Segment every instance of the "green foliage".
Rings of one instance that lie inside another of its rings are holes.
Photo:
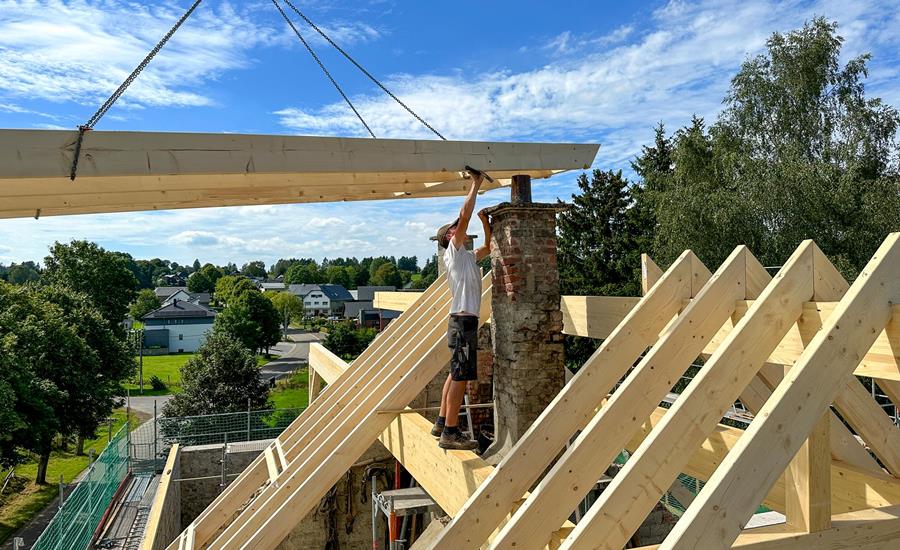
[[[409,257],[403,256],[398,259],[396,264],[398,269],[402,271],[407,271],[413,273],[419,273],[418,258],[415,256]]]
[[[264,261],[252,261],[243,265],[239,273],[247,277],[256,277],[265,278],[267,274]]]
[[[650,226],[637,217],[629,183],[620,172],[594,170],[590,179],[583,173],[577,181],[581,193],[572,196],[572,208],[558,216],[558,261],[562,293],[585,295],[640,295],[640,255],[642,247],[649,244]]]
[[[900,218],[900,154],[896,138],[900,118],[895,108],[865,96],[864,83],[868,54],[840,63],[841,40],[835,24],[819,18],[790,33],[774,33],[767,43],[767,52],[746,61],[734,79],[725,101],[726,108],[708,131],[700,118],[671,137],[671,164],[655,162],[646,153],[635,163],[645,169],[646,210],[653,212],[658,222],[654,250],[659,263],[669,262],[685,248],[691,248],[709,265],[718,265],[737,244],[746,244],[764,265],[780,265],[803,239],[813,238],[848,278],[856,275],[889,231],[897,231]]]
[[[325,275],[323,271],[314,263],[298,263],[291,266],[285,274],[284,281],[287,284],[321,284],[325,282]]]
[[[16,287],[0,283],[0,375],[0,389],[13,405],[0,410],[11,421],[7,438],[0,437],[0,462],[7,464],[20,461],[22,449],[40,454],[43,466],[37,471],[37,482],[43,483],[54,436],[58,433],[92,433],[101,419],[109,415],[115,403],[120,381],[129,376],[135,364],[123,341],[118,338],[95,304],[84,295],[64,286]]]
[[[243,343],[246,348],[253,351],[267,350],[271,346],[277,344],[280,339],[281,332],[279,327],[281,323],[281,316],[271,301],[265,297],[258,289],[241,293],[230,300],[224,310],[217,315],[214,322],[214,332],[229,334],[235,339]]]
[[[107,251],[93,242],[74,240],[67,244],[56,242],[50,249],[50,254],[44,260],[45,269],[42,278],[42,282],[51,285],[65,286],[83,294],[94,303],[109,324],[117,333],[121,333],[120,323],[124,320],[130,304],[134,301],[138,282],[121,254]]]
[[[394,264],[389,262],[383,262],[378,264],[379,265],[370,279],[370,284],[374,286],[393,286],[397,288],[402,288],[403,284],[403,278],[400,272]]]
[[[151,375],[150,379],[150,383],[151,387],[154,391],[162,392],[168,389],[166,384],[159,376],[155,375]]]
[[[218,331],[209,335],[194,357],[189,360],[182,369],[182,393],[175,396],[163,407],[163,416],[187,416],[246,411],[249,405],[252,410],[272,408],[268,398],[268,386],[259,378],[256,359],[241,341],[224,332]]]
[[[190,275],[187,281],[188,290],[193,293],[210,293],[214,292],[218,280],[224,276],[223,270],[211,264],[205,264],[204,266]]]
[[[350,275],[348,273],[347,268],[341,266],[331,265],[326,268],[324,274],[325,281],[329,284],[335,284],[343,286],[350,289],[351,283]]]
[[[230,275],[220,278],[217,282],[215,288],[215,297],[218,303],[223,304],[227,304],[243,294],[247,292],[257,292],[258,288],[255,283],[246,277],[239,275]]]
[[[153,290],[145,288],[139,291],[135,300],[130,307],[130,315],[136,320],[140,320],[145,315],[161,306],[161,301]]]
[[[299,297],[289,292],[284,291],[282,292],[267,292],[262,295],[270,300],[281,318],[282,329],[285,333],[293,320],[298,320],[302,318],[304,311],[303,302]]]
[[[347,360],[351,360],[360,354],[371,342],[377,334],[375,330],[370,328],[358,328],[351,322],[345,321],[334,324],[330,327],[323,345],[337,355]]]
[[[32,261],[28,261],[20,264],[13,263],[10,267],[6,269],[6,276],[3,278],[13,284],[24,284],[30,282],[34,282],[40,280],[40,271],[37,265]]]

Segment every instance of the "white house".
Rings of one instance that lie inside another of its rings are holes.
[[[300,297],[303,301],[305,313],[309,315],[339,315],[343,313],[345,303],[353,300],[352,295],[342,285],[326,284],[319,285],[311,284],[293,284],[288,287],[288,291]]]
[[[212,330],[214,320],[216,313],[199,304],[182,300],[174,299],[162,307],[149,313],[143,317],[145,331],[144,336],[144,347],[157,346],[167,346],[169,353],[195,352],[205,340],[207,333]]]

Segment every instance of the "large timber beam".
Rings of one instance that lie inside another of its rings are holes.
[[[77,132],[52,130],[0,130],[0,218],[221,206],[386,199],[463,195],[469,186],[462,173],[466,165],[490,171],[497,183],[484,185],[483,190],[508,184],[514,174],[545,178],[562,171],[589,168],[600,146],[587,144],[507,143],[256,135],[90,131],[84,137],[76,181],[69,181]]]

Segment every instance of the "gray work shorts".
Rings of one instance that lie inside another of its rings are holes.
[[[452,380],[457,381],[468,381],[477,379],[477,340],[478,318],[470,315],[451,315],[448,324],[448,345],[451,351],[450,371]]]

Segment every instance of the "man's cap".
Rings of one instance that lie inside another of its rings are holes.
[[[446,249],[449,245],[449,239],[447,238],[447,234],[450,229],[457,226],[459,222],[459,218],[456,218],[454,221],[441,227],[437,233],[437,238],[438,242],[441,247]]]

